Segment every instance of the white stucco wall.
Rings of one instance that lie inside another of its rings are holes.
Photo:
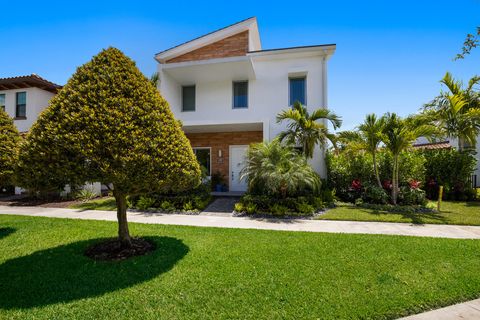
[[[0,94],[5,94],[5,111],[13,118],[15,118],[16,102],[16,92],[26,92],[26,119],[13,120],[14,122],[20,132],[24,132],[29,130],[32,125],[37,119],[40,112],[44,110],[48,105],[49,100],[55,95],[50,92],[41,89],[35,88],[26,88],[24,89],[0,90]]]
[[[183,79],[178,81],[166,70],[159,64],[160,83],[159,88],[161,93],[168,102],[177,119],[183,120],[184,125],[247,123],[257,122],[263,123],[269,133],[263,135],[272,139],[285,129],[285,124],[276,124],[276,115],[289,106],[289,77],[306,76],[307,108],[311,111],[324,106],[327,102],[326,91],[324,94],[323,75],[323,57],[319,55],[311,56],[277,55],[252,57],[252,64],[254,71],[254,77],[248,78],[243,78],[233,73],[225,79],[225,73],[218,72],[218,66],[212,67],[211,72],[217,72],[220,81],[212,81],[213,75],[209,73],[208,81],[199,80],[198,71],[192,68],[192,79],[198,79],[194,82]],[[232,81],[248,80],[248,109],[232,109],[233,88]],[[196,88],[196,110],[192,112],[181,112],[181,86],[194,84]],[[323,153],[318,148],[311,163],[315,170],[323,176],[326,174]],[[209,72],[207,66],[202,72]]]

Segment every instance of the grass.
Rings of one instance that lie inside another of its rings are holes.
[[[80,203],[77,203],[69,206],[69,208],[87,210],[99,210],[112,211],[116,211],[116,203],[114,198],[112,197],[103,197],[105,198],[96,199]]]
[[[149,255],[117,263],[93,262],[81,254],[87,246],[115,234],[116,224],[111,222],[11,216],[1,215],[0,221],[0,319],[234,319],[320,318],[325,319],[389,319],[480,297],[480,241],[373,235],[333,234],[171,226],[139,224],[129,224],[132,234],[148,237],[157,243],[157,250]]]
[[[365,221],[396,222],[422,224],[446,224],[469,225],[480,225],[480,202],[458,202],[444,201],[442,204],[441,212],[415,213],[395,213],[357,207],[351,204],[343,203],[336,207],[317,217],[317,219],[326,220],[342,220]]]

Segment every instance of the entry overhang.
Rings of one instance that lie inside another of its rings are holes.
[[[198,61],[190,61],[186,62],[172,63],[161,65],[162,70],[173,78],[177,82],[181,85],[188,85],[201,82],[232,81],[239,80],[251,80],[255,79],[254,67],[250,58],[245,56],[240,57],[235,57],[214,59]]]

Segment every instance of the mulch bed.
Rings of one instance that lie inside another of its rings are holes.
[[[152,251],[156,248],[155,244],[145,239],[139,238],[131,238],[132,243],[132,247],[124,247],[117,238],[94,244],[85,250],[85,255],[90,258],[99,261],[118,261],[127,259],[131,257],[145,255]]]
[[[80,200],[49,199],[41,199],[24,196],[11,196],[7,197],[0,197],[0,205],[11,206],[34,206],[50,208],[67,208],[73,204],[80,203]]]

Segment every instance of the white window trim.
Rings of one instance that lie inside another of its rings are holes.
[[[232,109],[235,110],[242,110],[249,109],[249,103],[250,105],[249,97],[250,99],[249,90],[249,81],[247,80],[235,80],[237,81],[232,81]],[[236,83],[246,83],[247,85],[247,106],[245,107],[235,107],[235,93],[234,88]]]
[[[290,104],[291,96],[290,84],[290,80],[299,79],[304,79],[305,81],[305,103],[302,105],[307,106],[308,102],[307,95],[308,91],[307,90],[307,74],[289,74],[288,81],[288,104],[291,108],[293,105],[294,104]]]
[[[195,112],[197,108],[197,95],[196,84],[191,84],[193,85],[182,85],[181,88],[181,112]],[[183,91],[185,87],[194,87],[195,95],[195,99],[194,110],[184,110],[184,104]]]

